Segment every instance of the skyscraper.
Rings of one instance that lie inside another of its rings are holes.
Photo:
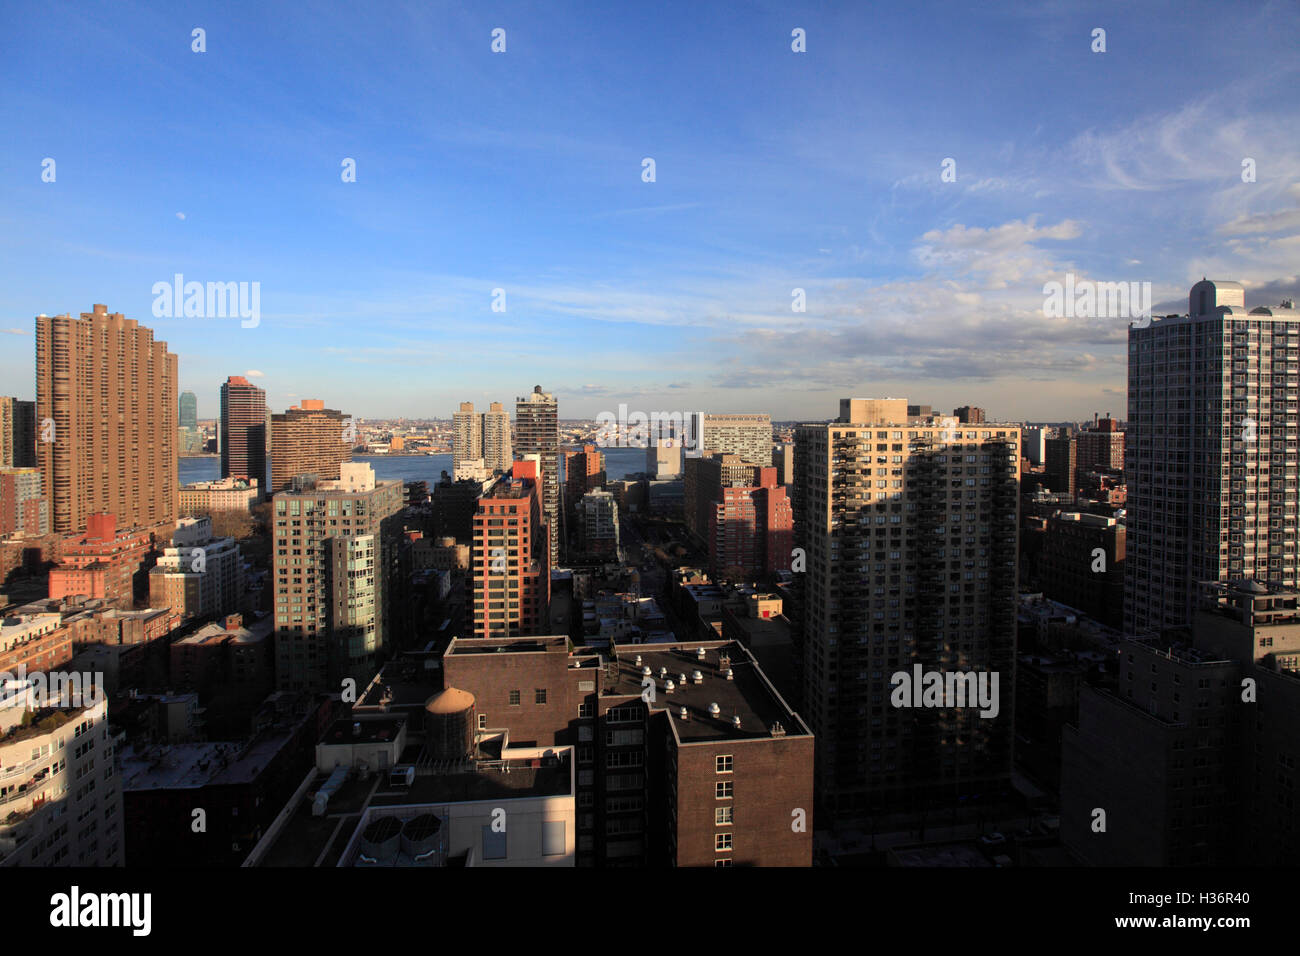
[[[1300,555],[1296,540],[1298,513],[1296,429],[1300,427],[1300,313],[1290,307],[1245,309],[1244,290],[1240,283],[1202,280],[1190,289],[1188,315],[1153,317],[1146,326],[1129,330],[1128,418],[1125,465],[1128,493],[1125,619],[1127,631],[1139,635],[1190,624],[1198,582],[1254,579],[1293,588],[1300,584]]]
[[[403,501],[401,480],[377,481],[368,463],[340,463],[342,477],[337,481],[299,482],[296,488],[274,494],[274,553],[287,555],[276,562],[275,650],[277,687],[287,691],[338,692],[342,679],[353,678],[361,688],[374,676],[379,655],[385,650],[387,609],[395,549]]]
[[[1011,770],[1011,706],[1015,661],[1019,428],[1012,425],[961,426],[952,418],[909,424],[905,399],[844,400],[840,420],[796,428],[794,500],[795,542],[806,561],[800,629],[805,713],[817,736],[819,790],[834,815],[846,816],[883,809],[915,809],[1005,787]],[[917,667],[940,674],[946,686],[983,681],[993,707],[977,708],[970,696],[917,707],[912,696],[897,700],[895,674],[913,675]]]
[[[188,390],[181,393],[179,400],[179,428],[197,428],[197,398],[193,392]]]
[[[83,530],[91,513],[112,513],[121,527],[147,527],[174,522],[177,516],[177,357],[167,351],[166,343],[153,340],[153,331],[98,304],[79,318],[38,316],[36,320],[36,374],[38,435],[37,454],[50,510],[52,532],[67,534]],[[48,442],[39,424],[48,418],[53,428]]]
[[[472,402],[461,402],[458,411],[453,413],[453,431],[452,440],[453,472],[455,477],[461,477],[456,473],[462,470],[471,462],[482,459],[482,429],[480,416],[476,413]]]
[[[220,406],[220,444],[222,478],[244,477],[257,480],[259,494],[267,494],[266,470],[267,422],[265,391],[241,376],[230,376],[221,387]]]
[[[481,420],[482,448],[482,457],[489,473],[505,473],[510,470],[513,457],[511,434],[511,427],[509,415],[500,402],[492,402],[488,411],[483,414]]]
[[[25,468],[36,467],[36,402],[20,400],[12,397],[0,396],[0,468]]]
[[[540,455],[543,513],[549,528],[550,563],[552,567],[558,564],[560,549],[558,403],[552,394],[543,392],[539,384],[529,396],[516,398],[516,439],[515,456],[519,460],[530,454]]]
[[[276,493],[289,488],[295,476],[313,473],[321,481],[340,479],[342,463],[350,460],[353,445],[352,434],[346,428],[352,423],[341,411],[325,408],[322,400],[306,399],[284,413],[272,415],[272,471],[271,492]]]
[[[480,464],[487,476],[510,471],[512,457],[510,418],[499,402],[491,402],[489,411],[480,414],[475,412],[473,402],[463,402],[453,416],[453,437],[452,444],[454,477],[458,480],[462,477],[477,477]]]

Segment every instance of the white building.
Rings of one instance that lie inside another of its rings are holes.
[[[122,866],[125,861],[121,786],[116,769],[115,742],[109,733],[106,699],[83,706],[39,708],[28,726],[23,726],[23,715],[28,711],[29,695],[21,692],[0,703],[0,866]]]

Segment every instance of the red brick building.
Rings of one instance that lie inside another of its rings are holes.
[[[814,735],[781,697],[748,650],[734,641],[675,644],[616,645],[607,665],[597,655],[569,653],[564,636],[494,640],[453,640],[443,658],[445,685],[472,693],[480,731],[508,730],[511,745],[576,745],[577,758],[578,866],[810,866],[812,861]]]
[[[472,635],[477,638],[507,637],[542,633],[549,625],[550,584],[549,531],[543,510],[542,486],[536,461],[515,462],[511,477],[499,480],[478,501],[474,520],[470,568],[472,607]]]
[[[136,593],[144,593],[152,545],[150,532],[144,531],[117,532],[115,515],[107,513],[90,515],[85,533],[64,543],[57,567],[49,572],[49,597],[55,599],[77,595],[104,599],[122,608],[131,608]]]
[[[750,580],[772,574],[779,570],[789,570],[793,540],[793,522],[791,504],[785,488],[777,484],[775,466],[756,469],[759,485],[722,487],[717,488],[718,499],[711,507],[707,540],[710,559],[710,573],[715,580]]]

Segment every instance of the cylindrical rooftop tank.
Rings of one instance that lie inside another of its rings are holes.
[[[475,697],[468,692],[449,687],[427,700],[425,707],[426,750],[434,760],[460,760],[472,751],[473,744]]]

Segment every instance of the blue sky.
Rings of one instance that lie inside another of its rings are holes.
[[[778,419],[833,417],[840,396],[898,396],[944,408],[977,403],[1002,419],[1059,420],[1125,410],[1125,320],[1045,317],[1042,284],[1065,277],[1152,282],[1157,312],[1185,310],[1187,288],[1203,275],[1247,283],[1247,305],[1270,304],[1300,288],[1300,154],[1296,147],[1299,7],[1293,3],[1008,4],[556,3],[504,4],[0,3],[0,46],[0,393],[33,397],[33,316],[108,307],[148,324],[180,357],[181,388],[197,392],[201,417],[215,415],[219,384],[228,374],[254,374],[275,410],[308,396],[360,416],[449,416],[460,400],[511,402],[537,384],[559,395],[561,417],[593,417],[602,410],[769,412]],[[229,318],[153,318],[153,286],[178,272],[189,281],[260,282],[262,315],[256,329]],[[1256,160],[1257,182],[1241,182],[1242,158]],[[807,53],[791,52],[793,28],[806,30]],[[357,182],[341,182],[343,158],[356,159]],[[1106,53],[1091,52],[1093,28],[1106,29]],[[956,182],[940,182],[941,162],[956,159]],[[506,53],[490,51],[495,27],[506,29]],[[792,289],[806,290],[807,312],[792,312]],[[193,28],[206,30],[206,53],[191,51]],[[642,158],[655,159],[656,182],[642,182]],[[505,289],[506,312],[491,311],[493,288]],[[56,160],[56,181],[41,182],[44,158]]]

